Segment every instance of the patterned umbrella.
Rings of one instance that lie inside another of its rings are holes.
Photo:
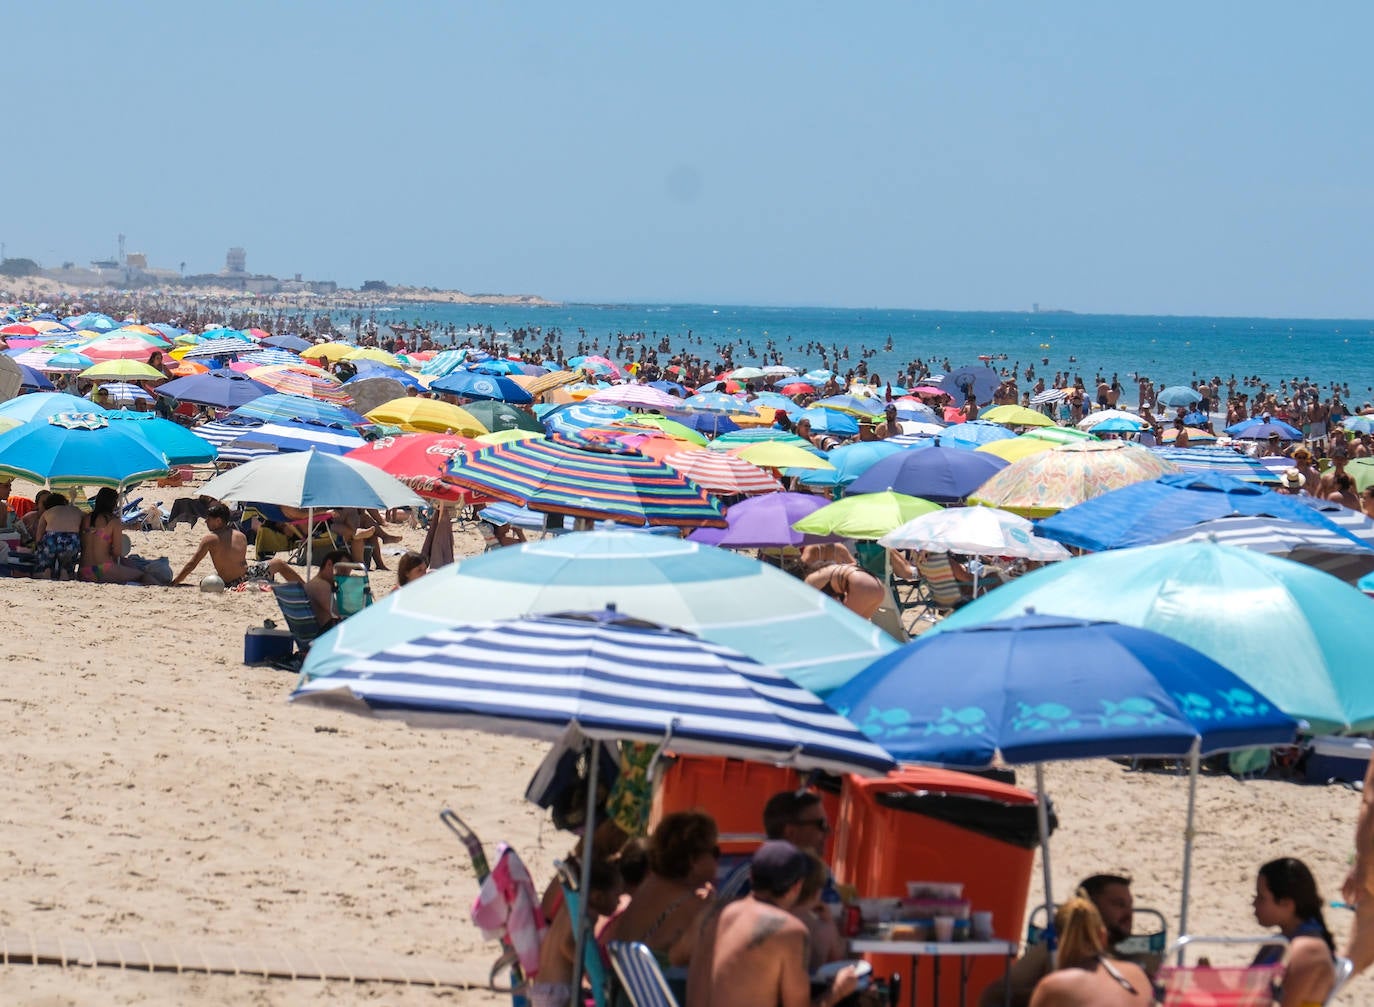
[[[327,374],[318,375],[306,373],[286,365],[270,365],[254,368],[246,372],[249,377],[279,392],[311,398],[341,405],[350,405],[352,401],[350,396],[340,389],[338,380]]]
[[[449,480],[494,497],[542,511],[598,519],[620,520],[637,525],[722,526],[726,524],[718,505],[704,490],[672,468],[636,452],[623,453],[575,446],[558,437],[545,440],[528,440],[487,448],[473,457],[454,462],[449,471]]]
[[[784,487],[776,478],[756,465],[730,454],[697,449],[667,455],[661,461],[707,490],[724,495],[749,495],[779,491]]]
[[[629,410],[621,406],[601,403],[578,403],[565,406],[548,413],[542,418],[547,433],[565,436],[571,436],[586,428],[604,426],[630,416]]]
[[[232,356],[249,353],[255,349],[255,344],[240,338],[230,337],[202,340],[181,354],[181,359],[212,358],[222,356]],[[282,361],[267,360],[266,363],[293,363],[294,359]],[[274,351],[281,354],[285,351]]]
[[[454,456],[474,454],[485,446],[470,438],[434,433],[419,433],[392,437],[384,437],[348,452],[345,457],[373,465],[402,481],[422,496],[449,501],[461,501],[468,495],[443,478]]]
[[[1178,471],[1176,467],[1144,447],[1124,442],[1085,441],[1077,444],[1067,444],[1008,465],[985,482],[970,497],[970,501],[997,507],[1028,517],[1044,517],[1116,489]]]
[[[623,384],[600,390],[591,394],[587,401],[598,403],[607,403],[626,407],[663,410],[680,410],[684,408],[684,400],[643,384]]]
[[[733,414],[753,415],[757,411],[749,404],[728,394],[716,392],[694,395],[683,401],[677,408],[686,408],[699,412],[716,413],[728,415]]]
[[[819,456],[823,453],[816,449],[805,439],[794,433],[775,428],[754,428],[752,429],[731,431],[722,434],[710,442],[708,446],[713,450],[724,451],[764,441],[773,441],[791,444],[811,451]]]

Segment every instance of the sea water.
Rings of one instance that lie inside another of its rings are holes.
[[[381,309],[376,320],[455,327],[460,335],[470,327],[489,327],[504,333],[519,328],[558,331],[569,356],[579,340],[612,349],[617,335],[641,334],[652,349],[665,334],[674,347],[714,361],[720,345],[731,344],[736,365],[761,364],[770,339],[787,363],[805,370],[822,364],[817,344],[850,352],[836,367],[842,372],[858,365],[864,349],[878,351],[868,359],[869,372],[886,380],[917,358],[929,361],[937,371],[947,358],[954,367],[977,363],[980,356],[992,356],[999,369],[1019,364],[1022,389],[1030,387],[1023,375],[1029,365],[1049,382],[1058,370],[1082,376],[1087,383],[1116,374],[1126,389],[1122,400],[1134,400],[1136,377],[1148,377],[1159,387],[1219,376],[1223,379],[1256,377],[1276,390],[1281,380],[1312,379],[1326,389],[1334,380],[1350,386],[1348,404],[1374,403],[1374,321],[1093,315],[1067,313],[977,312],[702,305],[566,304],[547,306],[408,304]]]

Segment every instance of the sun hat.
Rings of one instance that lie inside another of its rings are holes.
[[[1288,469],[1283,475],[1281,480],[1286,487],[1290,489],[1297,489],[1305,486],[1306,478],[1294,469]]]

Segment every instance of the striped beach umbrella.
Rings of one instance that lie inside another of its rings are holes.
[[[665,455],[662,461],[706,490],[723,495],[748,495],[779,491],[783,488],[780,481],[760,467],[726,452],[713,452],[699,449]]]
[[[821,700],[771,668],[728,648],[608,609],[600,612],[556,614],[456,626],[420,637],[352,663],[326,677],[306,682],[292,694],[292,700],[433,727],[474,728],[557,741],[572,724],[587,738],[671,744],[673,752],[721,755],[787,764],[799,768],[872,775],[893,768],[890,757]]]
[[[75,348],[79,353],[96,361],[132,360],[146,362],[158,348],[145,340],[129,336],[110,336],[91,341]]]
[[[1229,515],[1197,523],[1159,539],[1160,543],[1209,540],[1296,561],[1322,570],[1350,583],[1355,583],[1374,569],[1374,546],[1353,540],[1342,532],[1301,522],[1264,516]]]
[[[546,430],[550,435],[572,436],[587,428],[604,426],[627,418],[630,414],[628,409],[618,405],[599,403],[574,403],[545,414],[542,419]]]
[[[250,378],[279,392],[306,397],[341,405],[350,405],[352,400],[347,393],[340,389],[338,380],[329,375],[319,376],[281,365],[271,365],[254,368],[246,372]]]
[[[246,362],[264,366],[273,365],[288,365],[300,363],[302,359],[296,354],[284,349],[277,348],[257,349],[250,352],[243,353],[241,348],[240,359]],[[187,357],[197,355],[188,352]]]
[[[367,418],[347,407],[328,402],[280,393],[267,393],[253,398],[238,405],[231,415],[269,421],[286,421],[299,420],[314,423],[348,427],[368,424]]]
[[[242,436],[226,445],[221,453],[223,457],[229,458],[237,448],[266,449],[280,453],[301,452],[315,450],[323,454],[341,456],[365,445],[366,441],[351,430],[340,430],[333,427],[303,422],[269,422],[242,432]]]
[[[255,344],[240,338],[224,337],[200,341],[181,354],[182,359],[199,359],[246,354],[255,349]],[[283,362],[289,363],[294,362],[294,358]]]
[[[592,393],[586,401],[597,403],[606,403],[625,407],[661,410],[679,410],[684,408],[684,400],[660,390],[643,384],[621,384],[602,389]]]
[[[154,396],[139,386],[126,382],[109,382],[100,386],[97,391],[111,404],[118,406],[130,404],[141,401],[150,403],[154,401]]]
[[[490,447],[472,457],[453,461],[448,478],[461,486],[540,511],[597,519],[619,520],[636,525],[725,526],[720,506],[699,486],[670,467],[636,452],[611,450],[610,446],[579,447],[557,437],[543,440],[528,440]]]

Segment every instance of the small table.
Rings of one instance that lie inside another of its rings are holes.
[[[968,958],[982,956],[1003,956],[1009,971],[1018,948],[1017,943],[999,940],[956,942],[923,942],[857,938],[849,941],[849,950],[854,953],[885,954],[909,956],[911,960],[911,990],[910,1003],[915,1007],[918,999],[917,986],[919,960],[923,957],[933,957],[933,1003],[939,1003],[940,964],[942,957],[958,957],[960,961],[960,1006],[966,1007],[968,972]],[[1011,990],[1007,983],[1006,1002],[1009,1007]]]

